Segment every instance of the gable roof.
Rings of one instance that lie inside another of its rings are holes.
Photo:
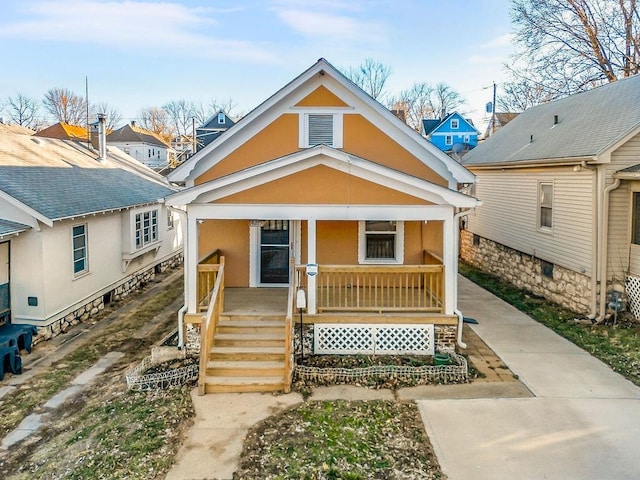
[[[640,130],[640,74],[558,100],[531,108],[520,114],[464,157],[463,164],[470,166],[565,161],[569,159],[586,159],[592,161],[606,160],[604,156],[624,138]]]
[[[89,134],[86,128],[79,126],[59,122],[34,134],[34,136],[67,140],[72,140],[87,141],[89,138]]]
[[[275,179],[282,178],[318,165],[323,165],[384,186],[438,204],[445,204],[460,207],[476,207],[479,203],[477,199],[448,188],[417,178],[407,174],[325,145],[318,145],[257,165],[245,169],[202,184],[185,189],[170,196],[166,200],[167,204],[182,205],[193,202],[210,202],[256,186]]]
[[[175,191],[162,177],[114,147],[108,147],[106,160],[99,162],[96,153],[87,148],[85,144],[66,140],[34,138],[30,136],[0,133],[0,196],[44,223],[51,225],[53,221],[71,217],[153,203]]]
[[[245,130],[249,130],[255,121],[256,128],[267,126],[273,119],[269,117],[270,110],[281,102],[300,94],[305,86],[319,82],[324,85],[335,82],[345,90],[352,100],[362,106],[369,114],[368,119],[378,125],[384,124],[381,129],[438,174],[452,183],[473,183],[475,176],[454,160],[429,143],[417,132],[403,122],[389,110],[374,99],[323,58],[320,58],[317,62],[253,110],[232,127],[169,174],[169,180],[178,182],[191,181],[215,164],[220,159],[215,157],[214,150],[227,142],[231,144],[242,142],[242,135]]]
[[[445,126],[454,117],[465,123],[467,127],[473,129],[478,135],[479,133],[471,121],[464,118],[463,116],[456,112],[452,112],[443,119],[426,119],[422,120],[423,124],[423,128],[427,136],[435,131],[440,129],[440,127]],[[460,131],[464,131],[463,129],[459,128]]]
[[[165,148],[170,147],[160,136],[153,132],[137,126],[128,124],[116,130],[107,135],[107,143],[145,143]]]
[[[438,119],[423,119],[422,122],[423,133],[424,135],[428,135],[442,122]]]

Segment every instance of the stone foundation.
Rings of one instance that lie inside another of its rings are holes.
[[[540,259],[478,236],[468,231],[461,231],[460,253],[461,258],[468,263],[493,274],[507,281],[516,287],[546,298],[553,302],[580,314],[586,314],[590,312],[591,298],[591,281],[589,276],[553,264],[549,264]]]
[[[141,289],[150,282],[154,280],[156,273],[164,272],[171,268],[176,268],[182,264],[182,253],[173,257],[134,275],[112,290],[108,292],[96,296],[80,307],[61,318],[46,326],[38,327],[38,334],[33,337],[33,345],[56,336],[67,331],[72,327],[80,323],[84,323],[104,310],[106,302],[121,300]]]

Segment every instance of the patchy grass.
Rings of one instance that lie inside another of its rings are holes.
[[[574,322],[575,313],[527,291],[516,288],[507,282],[491,274],[485,272],[467,264],[461,263],[459,269],[461,274],[515,307],[574,343],[609,365],[612,369],[621,374],[640,387],[640,325],[635,322],[620,322],[615,325],[585,325]]]
[[[233,479],[257,479],[360,480],[377,478],[394,479],[439,479],[444,478],[424,430],[422,421],[416,405],[408,402],[376,401],[316,401],[309,402],[269,418],[254,427],[247,437],[239,468]]]

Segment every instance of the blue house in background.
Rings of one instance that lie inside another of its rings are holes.
[[[423,119],[420,133],[424,136],[440,149],[445,152],[453,152],[457,154],[462,154],[477,146],[479,132],[473,125],[471,121],[464,118],[456,112],[450,114],[443,119]]]

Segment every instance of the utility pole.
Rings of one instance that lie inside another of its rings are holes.
[[[195,117],[192,117],[192,146],[193,154],[195,154],[196,153],[197,145],[196,131],[195,122]]]
[[[496,84],[494,80],[493,85],[493,90],[492,111],[492,121],[491,135],[495,134],[496,122]]]

